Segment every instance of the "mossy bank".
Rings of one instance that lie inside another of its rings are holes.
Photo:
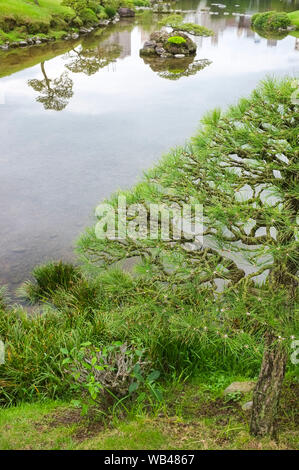
[[[96,28],[106,26],[119,20],[120,16],[118,12],[120,8],[130,6],[133,12],[135,5],[148,4],[148,0],[85,0],[78,2],[71,0],[0,0],[0,48],[6,50],[12,47],[25,47],[59,39],[76,39],[82,34],[86,34],[92,31]]]

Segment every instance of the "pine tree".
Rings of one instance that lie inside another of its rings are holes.
[[[212,296],[219,307],[219,322],[237,328],[245,328],[253,334],[258,330],[264,335],[264,356],[254,394],[251,422],[251,434],[276,436],[276,418],[288,355],[287,346],[295,332],[298,319],[298,241],[298,153],[299,117],[298,106],[292,102],[292,81],[287,79],[280,82],[269,79],[261,84],[253,93],[250,99],[243,99],[223,115],[219,109],[210,113],[202,120],[202,127],[195,138],[183,148],[177,148],[154,169],[147,174],[146,181],[136,187],[132,192],[126,193],[128,204],[137,203],[145,206],[149,220],[149,204],[155,202],[179,206],[195,201],[203,205],[203,244],[183,238],[169,241],[145,239],[99,240],[92,228],[80,240],[80,251],[88,262],[96,263],[104,269],[109,265],[127,258],[140,257],[145,272],[150,273],[151,282],[162,283],[172,289],[190,282],[197,286],[203,295]],[[239,310],[238,318],[231,318],[228,298],[234,298],[235,303],[243,302],[244,310]],[[113,198],[112,204],[117,205],[117,199]]]

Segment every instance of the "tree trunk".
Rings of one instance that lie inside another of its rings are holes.
[[[250,427],[250,433],[258,437],[269,436],[276,439],[276,421],[279,404],[280,394],[285,373],[285,368],[287,360],[287,355],[283,348],[282,344],[276,341],[273,335],[268,333],[266,337],[264,354],[259,377],[253,395],[253,403]]]

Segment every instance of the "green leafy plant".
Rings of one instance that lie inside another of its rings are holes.
[[[154,396],[159,399],[161,397],[159,389],[156,384],[156,380],[160,377],[160,372],[156,370],[151,370],[150,363],[146,356],[146,351],[135,344],[130,346],[126,343],[114,342],[110,345],[99,348],[94,347],[90,342],[86,342],[81,345],[80,349],[74,348],[69,352],[64,348],[60,351],[66,356],[62,364],[67,366],[67,372],[72,375],[75,381],[74,389],[87,391],[91,399],[98,405],[102,402],[103,398],[112,400],[116,407],[127,398],[133,396],[141,387],[149,389]]]

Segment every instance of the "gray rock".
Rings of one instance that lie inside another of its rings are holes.
[[[150,41],[145,41],[144,46],[142,47],[147,48],[154,48],[156,46],[156,42],[154,41],[148,40]]]
[[[250,392],[254,389],[255,385],[255,382],[251,381],[247,381],[245,382],[234,382],[227,387],[224,391],[224,395],[230,394],[236,392],[246,393]]]
[[[105,26],[109,25],[110,21],[106,19],[107,20],[102,20],[97,24],[100,26]]]
[[[251,410],[253,405],[253,401],[249,401],[242,405],[242,409],[246,411],[247,411]]]
[[[185,56],[185,54],[175,54],[174,57],[177,58],[184,58]]]
[[[166,52],[164,48],[162,47],[156,47],[156,49],[155,49],[157,54],[161,56],[162,55]]]
[[[71,35],[71,39],[75,40],[79,38],[79,34],[78,33],[74,33]]]
[[[20,47],[24,47],[28,46],[28,45],[27,41],[20,41],[19,44]]]
[[[8,50],[9,49],[9,45],[8,44],[4,44],[0,46],[0,49],[3,50]]]
[[[35,42],[36,45],[42,44],[41,40],[40,39],[36,39]]]

